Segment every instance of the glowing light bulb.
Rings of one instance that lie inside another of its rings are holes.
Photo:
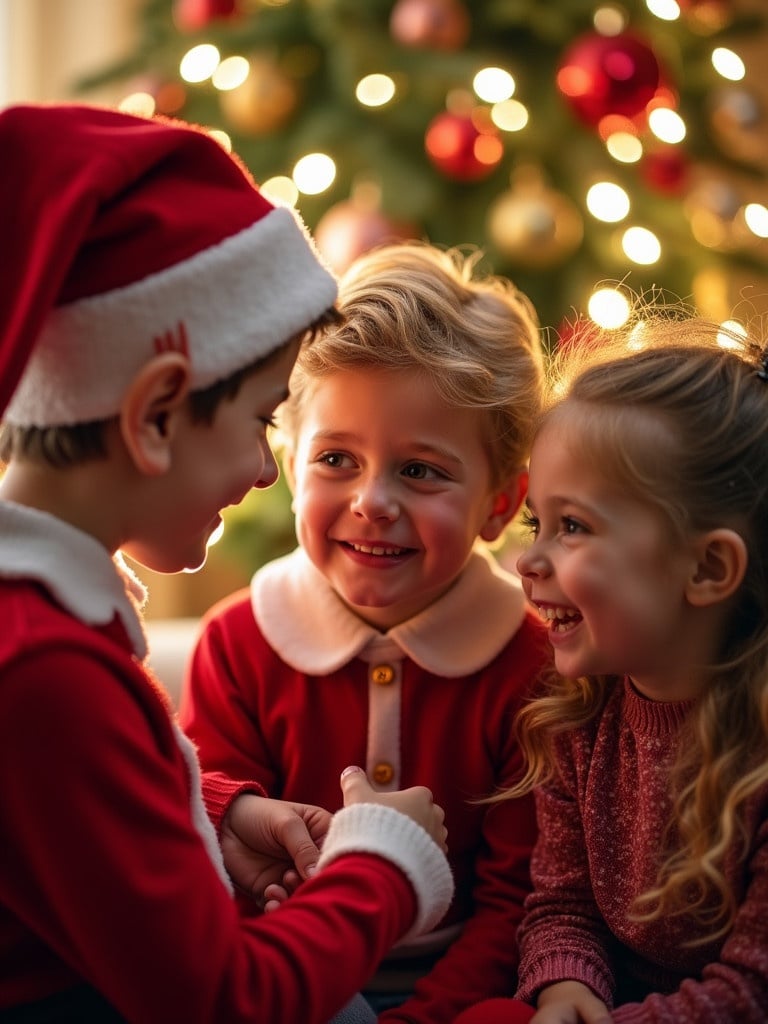
[[[311,153],[301,158],[294,167],[292,174],[293,181],[300,192],[307,195],[317,195],[327,190],[336,178],[336,165],[330,156],[322,153]]]
[[[246,57],[234,55],[223,60],[215,69],[212,76],[212,85],[221,91],[227,91],[237,88],[246,80],[250,71],[250,66]]]
[[[633,226],[627,229],[622,236],[622,247],[626,256],[635,263],[643,265],[650,265],[657,262],[661,254],[661,245],[656,235],[648,229],[637,226]]]
[[[593,26],[598,33],[606,37],[611,37],[619,35],[625,28],[627,22],[626,13],[619,6],[603,6],[597,8],[593,15]]]
[[[479,71],[473,79],[473,89],[478,97],[488,103],[498,103],[509,99],[514,93],[516,85],[514,78],[508,71],[498,67],[486,67]]]
[[[762,204],[756,203],[751,203],[746,205],[743,212],[746,225],[752,233],[761,238],[768,238],[768,208]]]
[[[646,0],[646,6],[650,12],[661,20],[672,21],[677,20],[680,16],[681,12],[679,4],[674,0]]]
[[[355,93],[358,102],[367,107],[377,107],[385,105],[394,97],[396,89],[394,80],[390,76],[379,73],[367,75],[358,82]]]
[[[233,148],[231,137],[224,131],[220,129],[209,129],[208,133],[220,144],[225,151],[231,153]]]
[[[628,320],[630,313],[630,304],[626,296],[615,288],[606,287],[596,290],[588,301],[588,312],[593,321],[600,326],[607,329],[615,329],[623,325]]]
[[[492,105],[490,116],[493,124],[501,130],[509,132],[521,131],[529,122],[529,113],[525,105],[514,99],[509,99]]]
[[[660,107],[651,111],[648,118],[649,127],[652,132],[660,141],[670,144],[676,144],[682,141],[686,135],[686,124],[677,112],[668,108]]]
[[[220,52],[214,44],[200,44],[187,51],[180,63],[180,75],[183,80],[190,83],[199,83],[211,77],[220,61]]]
[[[747,331],[741,322],[734,320],[725,320],[720,326],[721,328],[717,336],[717,344],[724,349],[737,350],[744,350],[742,339],[746,339],[747,335]]]
[[[629,197],[625,190],[615,183],[609,182],[598,182],[587,191],[586,202],[589,212],[598,220],[609,223],[615,223],[622,220],[629,213],[630,207]]]
[[[134,92],[123,98],[118,105],[118,110],[137,116],[151,118],[155,112],[156,104],[154,97],[150,94],[146,92]]]
[[[609,135],[605,142],[608,153],[619,162],[626,163],[635,163],[642,157],[643,149],[641,141],[634,135],[628,132],[619,131]]]
[[[740,81],[745,77],[746,69],[743,61],[735,52],[725,47],[718,47],[713,50],[711,59],[714,68],[721,76],[731,81]]]
[[[298,201],[299,195],[299,191],[293,179],[284,175],[270,177],[260,185],[260,191],[268,197],[273,202],[289,206],[295,206]]]

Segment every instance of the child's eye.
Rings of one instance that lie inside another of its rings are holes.
[[[561,521],[562,532],[569,535],[585,532],[585,527],[575,519],[569,516],[564,516]]]
[[[527,532],[534,536],[538,535],[539,529],[539,519],[527,508],[523,508],[520,513],[520,521]]]
[[[347,468],[352,465],[352,461],[350,457],[340,452],[331,451],[329,452],[324,452],[317,456],[315,461],[331,468]]]
[[[411,480],[422,481],[436,479],[440,477],[439,472],[435,469],[422,462],[413,462],[404,466],[402,470],[402,475]]]

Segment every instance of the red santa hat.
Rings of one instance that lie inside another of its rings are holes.
[[[244,167],[204,130],[169,119],[144,119],[107,109],[77,105],[13,106],[0,113],[0,209],[2,213],[3,267],[0,277],[0,412],[8,422],[26,426],[70,425],[108,417],[117,413],[124,389],[141,366],[156,353],[175,348],[189,355],[193,389],[203,388],[264,357],[301,332],[335,302],[338,287],[295,212],[272,204],[260,193]]]

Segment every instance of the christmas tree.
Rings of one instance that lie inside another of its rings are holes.
[[[120,81],[126,110],[175,115],[210,128],[242,158],[267,193],[297,206],[329,261],[339,272],[364,249],[390,238],[422,237],[443,246],[476,246],[485,253],[481,268],[508,276],[531,297],[552,342],[578,314],[620,320],[625,291],[659,290],[693,304],[707,315],[725,319],[746,282],[767,293],[766,124],[756,83],[761,69],[742,60],[741,49],[768,27],[765,0],[454,0],[148,0],[140,11],[140,43],[123,61],[81,84],[85,87]],[[278,490],[259,500],[260,519],[272,518],[272,530],[252,530],[248,504],[229,534],[250,567],[293,544],[286,493]]]
[[[440,245],[475,245],[485,252],[485,268],[511,277],[536,303],[543,325],[557,329],[572,313],[585,311],[598,283],[622,281],[637,292],[657,285],[717,317],[727,314],[729,275],[739,272],[756,281],[766,274],[765,125],[761,102],[752,85],[760,69],[742,65],[739,48],[768,24],[764,3],[729,0],[626,0],[621,5],[590,0],[149,0],[142,9],[141,44],[120,66],[105,69],[98,82],[124,80],[127,108],[173,114],[217,130],[268,191],[296,203],[331,263],[340,271],[358,252],[388,237],[425,237]]]

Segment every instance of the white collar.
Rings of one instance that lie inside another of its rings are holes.
[[[443,597],[416,616],[390,629],[384,636],[395,642],[401,651],[426,670],[443,677],[460,677],[484,667],[499,653],[521,625],[525,610],[525,601],[519,579],[501,568],[493,556],[480,549],[474,551],[457,581]],[[259,569],[251,583],[252,608],[264,636],[281,658],[296,670],[315,675],[329,674],[363,653],[368,644],[381,639],[382,633],[352,613],[308,558],[301,548]]]
[[[129,637],[134,654],[142,661],[147,654],[147,643],[139,611],[146,598],[146,589],[128,567],[119,552],[114,557],[92,536],[45,512],[9,501],[0,501],[0,577],[33,580],[42,584],[62,607],[87,625],[104,626],[118,614]]]

